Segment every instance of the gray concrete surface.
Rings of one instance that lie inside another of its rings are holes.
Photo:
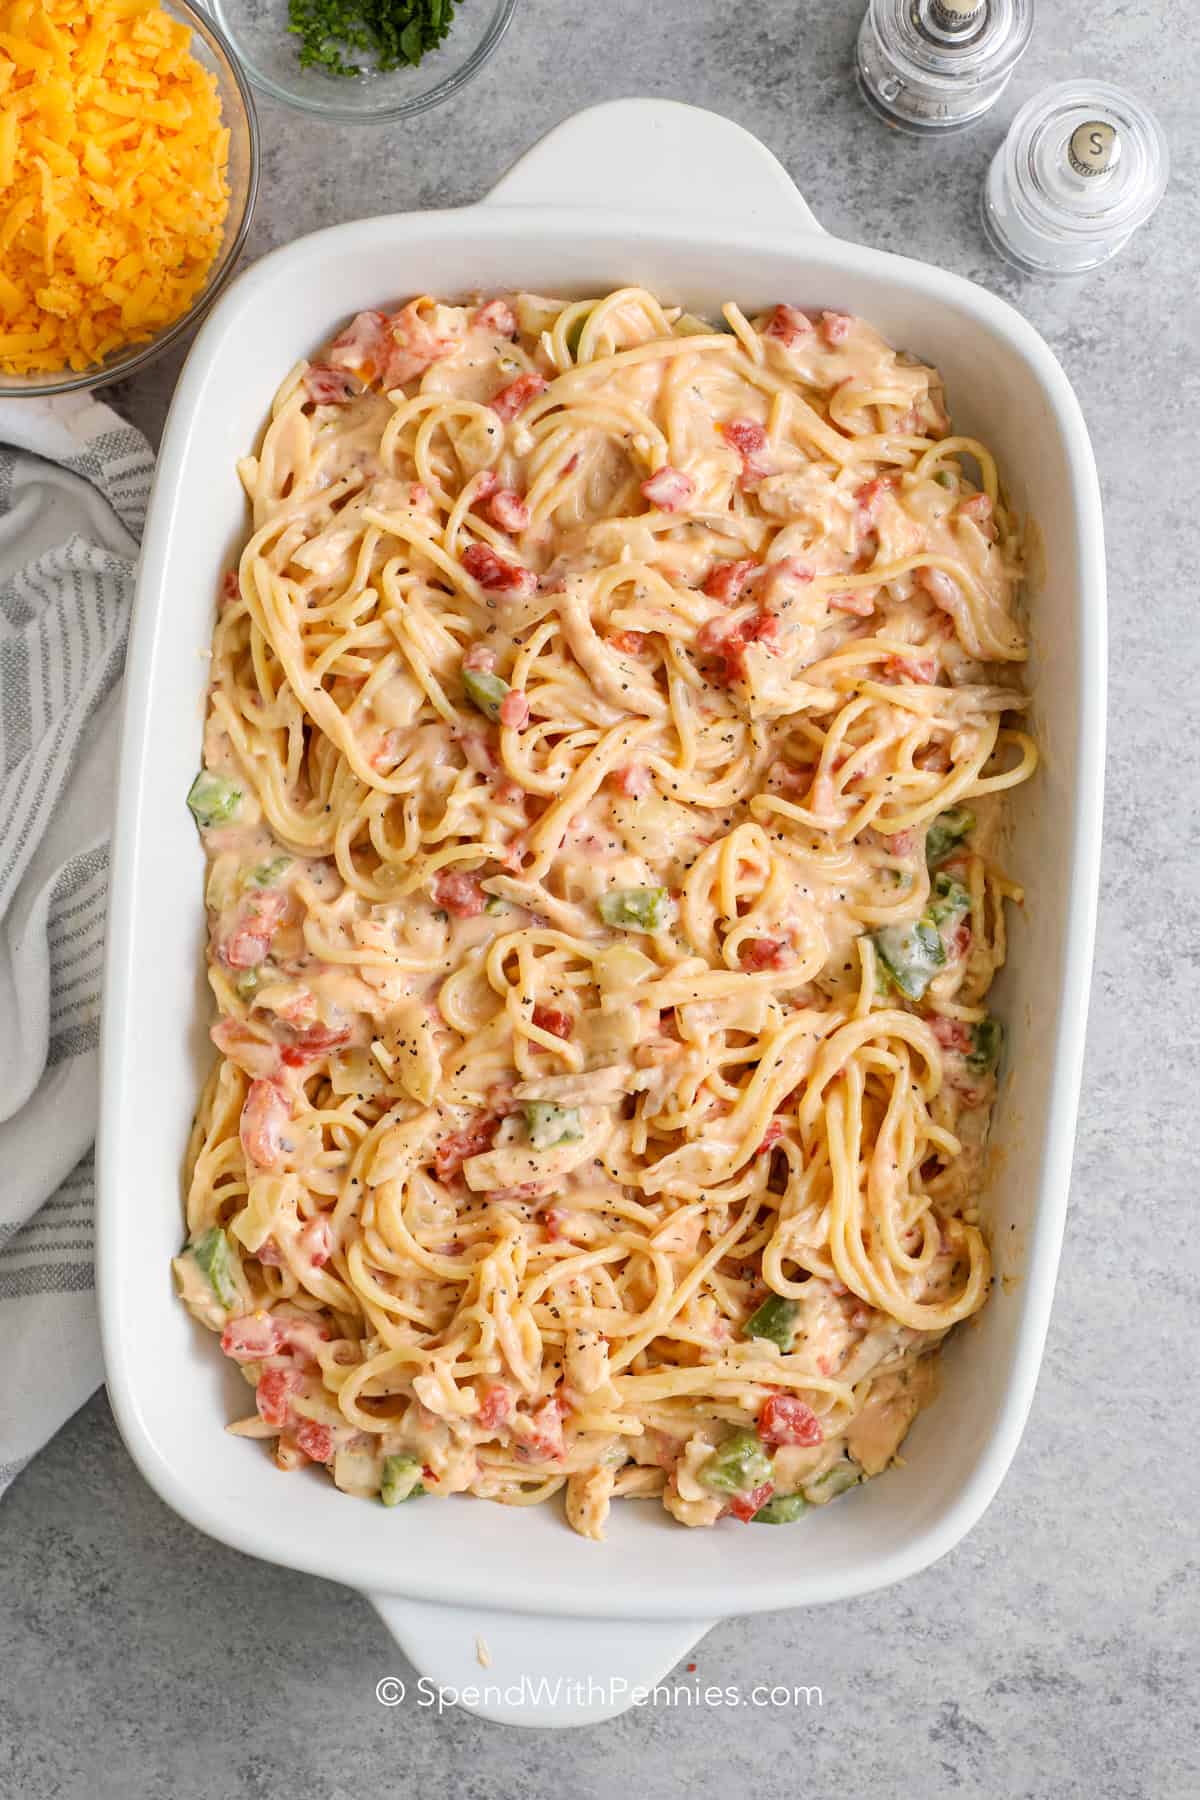
[[[624,93],[668,95],[720,110],[752,128],[781,158],[832,231],[948,266],[1014,299],[1061,356],[1090,420],[1104,484],[1111,566],[1111,735],[1102,908],[1072,1209],[1045,1366],[1027,1435],[1001,1495],[967,1542],[915,1581],[848,1605],[721,1624],[695,1656],[704,1681],[820,1684],[821,1707],[651,1709],[576,1734],[534,1736],[409,1704],[387,1711],[373,1697],[381,1675],[410,1675],[369,1607],[352,1593],[233,1555],[186,1528],[141,1484],[98,1396],[18,1481],[0,1510],[0,1794],[28,1800],[357,1800],[377,1795],[531,1800],[673,1794],[931,1800],[938,1796],[1097,1800],[1200,1795],[1197,1735],[1196,1176],[1198,973],[1196,520],[1198,380],[1197,40],[1189,10],[1126,0],[1044,2],[1032,47],[1000,109],[964,138],[921,144],[893,137],[857,103],[849,71],[862,0],[760,0],[740,8],[714,0],[524,0],[509,40],[476,86],[411,129],[322,128],[264,105],[265,179],[250,252],[359,213],[460,203],[479,195],[538,135],[579,106]],[[1159,109],[1177,171],[1159,215],[1107,270],[1065,286],[1025,281],[990,256],[976,219],[985,166],[1019,102],[1044,84],[1087,73],[1125,82]],[[165,363],[112,397],[157,434],[177,366]]]

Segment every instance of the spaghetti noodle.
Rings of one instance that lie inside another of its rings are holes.
[[[529,1504],[563,1491],[571,1525],[599,1537],[613,1496],[657,1496],[682,1524],[789,1519],[885,1467],[932,1388],[933,1350],[986,1300],[991,1271],[978,1200],[1000,1034],[985,997],[1005,951],[1004,900],[1021,898],[992,859],[998,793],[1032,774],[1037,752],[1020,726],[1019,531],[985,446],[951,434],[937,375],[849,316],[779,307],[751,321],[731,303],[712,325],[629,288],[593,302],[520,295],[458,306],[420,297],[392,315],[365,313],[280,387],[258,453],[240,463],[253,528],[218,609],[203,768],[189,798],[205,839],[216,1048],[189,1151],[188,1246],[174,1264],[183,1296],[255,1387],[256,1411],[232,1430],[272,1440],[279,1465],[327,1464],[339,1488],[393,1502],[423,1491]]]

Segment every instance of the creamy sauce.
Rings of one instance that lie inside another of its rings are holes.
[[[977,1207],[997,1042],[984,997],[1004,953],[1005,882],[991,858],[996,793],[1032,772],[1035,751],[1018,728],[1020,540],[984,446],[951,437],[937,374],[897,354],[863,321],[790,309],[708,327],[633,289],[591,304],[522,296],[463,307],[422,298],[393,315],[361,314],[320,359],[287,377],[259,452],[241,463],[254,529],[222,599],[197,809],[206,842],[216,1069],[193,1146],[183,1298],[248,1373],[258,1408],[237,1430],[274,1439],[281,1464],[324,1463],[349,1493],[395,1495],[418,1464],[423,1488],[523,1503],[563,1489],[570,1524],[598,1537],[612,1497],[656,1495],[683,1524],[709,1524],[797,1494],[816,1505],[886,1466],[931,1388],[930,1351],[986,1297],[990,1267]],[[205,1269],[228,1258],[225,1303]]]

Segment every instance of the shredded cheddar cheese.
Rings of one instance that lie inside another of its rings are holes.
[[[125,344],[147,340],[186,311],[200,289],[221,245],[229,193],[226,175],[230,132],[222,125],[215,79],[191,54],[191,31],[152,0],[0,0],[0,369],[10,372],[85,370]]]

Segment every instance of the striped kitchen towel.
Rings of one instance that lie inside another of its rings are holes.
[[[93,1144],[97,1119],[97,1044],[120,681],[133,589],[135,562],[153,466],[147,442],[107,407],[86,396],[0,403],[0,1491],[101,1382],[103,1376],[93,1289]]]

